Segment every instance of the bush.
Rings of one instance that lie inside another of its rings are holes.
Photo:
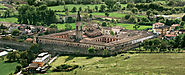
[[[126,19],[128,20],[129,19],[131,15],[126,15],[125,18]]]
[[[102,26],[107,26],[107,24],[108,23],[104,22],[103,21]]]
[[[54,72],[58,72],[65,71],[66,72],[71,71],[79,67],[78,65],[70,65],[65,64],[58,66],[54,69],[53,70]]]

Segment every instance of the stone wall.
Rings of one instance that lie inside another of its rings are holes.
[[[0,47],[8,47],[19,50],[26,50],[30,49],[31,45],[31,43],[21,42],[12,41],[8,40],[1,40],[0,38]]]

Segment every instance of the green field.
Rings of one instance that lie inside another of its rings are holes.
[[[5,5],[0,4],[0,8],[8,8],[4,6]]]
[[[87,6],[89,6],[90,9],[94,9],[96,5],[97,7],[98,5],[99,10],[101,5],[102,4],[96,4],[92,5],[88,4],[90,5],[84,5],[80,4],[77,5],[73,4],[67,4],[69,5],[65,5],[55,6],[47,7],[53,10],[58,10],[63,11],[65,6],[66,7],[66,9],[67,7],[70,12],[74,6],[75,8],[76,6],[77,10],[81,7],[82,7],[82,10],[86,10],[84,9],[89,7]],[[125,7],[127,6],[127,4],[123,4],[120,6]]]
[[[17,22],[17,18],[16,17],[13,17],[9,18],[0,18],[0,22],[8,22],[13,23]]]
[[[129,24],[117,23],[119,24],[115,24],[122,27],[124,27],[129,30],[134,30],[133,26],[136,24]],[[140,29],[139,27],[138,30],[143,30],[148,28],[152,28],[152,26],[150,26],[140,25]]]
[[[10,73],[14,73],[17,65],[19,64],[17,62],[9,63],[5,63],[2,61],[0,61],[0,75],[9,75]]]
[[[162,53],[160,54],[125,54],[125,56],[120,56],[120,55],[109,57],[104,58],[100,57],[94,57],[87,59],[89,57],[81,57],[63,56],[59,57],[55,62],[51,64],[52,67],[48,73],[48,74],[45,75],[74,75],[75,71],[77,75],[184,75],[185,71],[185,59],[184,61],[185,56],[184,54],[172,53],[162,54]],[[51,72],[51,70],[52,69],[57,66],[58,66],[65,63],[66,64],[74,64],[79,65],[82,67],[70,72]],[[130,56],[130,58],[126,60],[123,59],[127,56]],[[65,60],[68,59],[68,61]]]
[[[94,6],[96,6],[100,7],[101,5],[101,4],[87,5],[81,5],[77,4],[79,5],[72,4],[68,4],[70,5],[65,5],[55,6],[47,7],[53,10],[58,10],[63,11],[65,6],[67,8],[68,8],[69,11],[71,11],[73,7],[76,7],[78,11],[78,8],[82,7],[82,10],[85,10],[83,9],[88,8],[88,5],[90,9],[91,7],[91,9],[96,7]]]
[[[64,24],[56,24],[59,30],[60,29],[65,29],[65,25],[67,24],[72,25],[72,29],[75,29],[75,25],[77,24],[73,23],[66,23]]]
[[[128,14],[124,14],[115,12],[111,12],[110,14],[109,12],[109,17],[114,17],[119,18],[126,17],[124,16]],[[90,13],[93,15],[105,16],[105,13]],[[136,17],[145,17],[147,16],[141,15],[136,15]]]
[[[134,30],[133,26],[136,24],[128,24],[118,23],[115,25],[119,26],[124,27],[129,30]],[[140,25],[140,29],[139,27],[138,30],[143,30],[148,28],[152,28],[152,26],[150,26]],[[65,29],[65,25],[66,23],[64,24],[56,24],[59,30],[60,29]],[[75,25],[77,24],[73,23],[67,23],[68,24],[72,25],[72,29],[75,29]]]
[[[59,14],[66,15],[65,12],[56,12],[56,14]],[[76,15],[78,13],[75,13],[69,12],[69,15]]]

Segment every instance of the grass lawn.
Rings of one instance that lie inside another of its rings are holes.
[[[120,56],[120,55],[109,57],[104,58],[100,57],[94,57],[87,59],[87,57],[81,57],[63,56],[60,57],[50,65],[53,67],[51,69],[55,67],[65,63],[70,64],[76,64],[81,66],[81,68],[79,68],[73,71],[69,72],[47,72],[49,73],[45,75],[74,75],[75,72],[76,74],[77,75],[184,75],[185,71],[185,59],[184,61],[185,55],[182,53],[169,53],[165,54],[162,53],[158,54],[125,54],[125,56]],[[130,56],[130,58],[126,60],[123,59],[127,56]],[[67,60],[69,61],[66,61]]]
[[[17,65],[19,64],[17,62],[9,63],[5,63],[2,61],[0,61],[0,75],[9,75],[10,73],[14,73]]]
[[[17,22],[17,18],[16,17],[13,17],[9,18],[0,18],[0,22],[8,22],[13,23]]]

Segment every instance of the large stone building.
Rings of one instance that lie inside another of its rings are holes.
[[[117,27],[113,27],[111,30],[115,33],[114,35],[108,34],[105,30],[108,28],[101,27],[96,24],[92,24],[88,23],[87,25],[82,25],[82,20],[80,16],[80,13],[78,12],[76,24],[76,28],[75,30],[67,31],[59,33],[51,34],[49,35],[39,36],[37,41],[41,46],[43,49],[48,50],[52,52],[64,54],[78,54],[97,55],[101,55],[105,53],[106,52],[102,52],[106,50],[109,52],[106,54],[112,55],[117,53],[123,50],[126,50],[130,48],[136,47],[139,43],[145,41],[143,40],[149,39],[155,37],[153,34],[145,31],[126,30],[125,28]],[[89,53],[88,50],[89,47],[93,47],[96,49],[96,53]],[[95,25],[97,26],[94,26]]]

